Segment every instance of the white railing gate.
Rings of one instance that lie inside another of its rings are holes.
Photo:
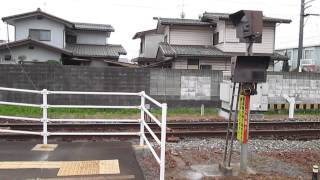
[[[160,180],[165,180],[165,155],[166,133],[167,104],[162,104],[146,94],[144,91],[137,93],[115,92],[90,92],[68,91],[48,91],[46,88],[41,91],[0,87],[0,91],[20,92],[25,93],[38,94],[42,94],[42,104],[34,104],[0,101],[0,105],[8,105],[42,108],[42,118],[35,118],[12,116],[8,116],[0,115],[1,119],[17,120],[41,122],[43,126],[42,132],[25,131],[8,129],[0,129],[0,132],[11,133],[24,134],[39,135],[43,137],[43,144],[48,144],[48,136],[65,136],[88,135],[112,135],[116,136],[127,135],[136,135],[140,137],[140,146],[146,144],[159,164],[160,168]],[[140,109],[140,119],[95,119],[94,121],[87,119],[62,119],[49,118],[48,113],[48,108],[90,108],[113,109]],[[100,95],[123,96],[140,96],[141,102],[139,106],[112,106],[90,105],[52,105],[48,104],[48,97],[50,94],[71,95]],[[48,126],[52,122],[93,122],[114,123],[129,123],[136,122],[140,124],[140,128],[139,132],[48,132]],[[161,121],[156,118],[145,106],[146,100],[161,108]],[[145,114],[159,126],[161,130],[160,140],[155,133],[146,122],[144,118]],[[153,146],[150,142],[145,134],[145,130],[147,130],[153,139],[160,148],[160,155],[157,154]]]

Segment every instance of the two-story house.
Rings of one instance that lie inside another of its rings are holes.
[[[15,41],[2,44],[0,46],[0,63],[12,64],[13,63],[25,63],[50,62],[57,62],[66,65],[79,65],[102,66],[110,64],[104,61],[118,61],[120,55],[125,55],[126,53],[125,49],[120,45],[108,44],[108,39],[114,30],[113,26],[106,24],[97,24],[72,22],[52,15],[42,11],[39,8],[35,11],[1,18],[3,21],[9,25],[14,26],[15,32],[14,37]]]
[[[236,28],[234,27],[229,19],[229,14],[219,13],[209,13],[205,12],[201,19],[162,18],[153,18],[158,21],[156,31],[158,33],[163,34],[163,42],[158,43],[157,52],[154,63],[151,64],[147,67],[161,67],[177,69],[202,69],[225,70],[230,70],[230,60],[233,55],[244,55],[245,51],[245,43],[241,43],[236,36]],[[264,25],[262,39],[262,43],[253,45],[253,51],[254,55],[266,55],[271,56],[273,60],[287,60],[286,57],[274,52],[275,36],[276,23],[290,23],[290,20],[277,18],[263,17]],[[141,39],[141,41],[145,41],[145,39]]]
[[[301,66],[302,69],[308,71],[319,71],[320,63],[320,44],[316,44],[312,45],[306,45],[303,47],[302,54],[302,58],[300,62]],[[298,56],[298,47],[289,47],[287,48],[277,49],[276,51],[281,54],[288,56],[289,60],[288,63],[290,72],[291,71],[297,69],[298,65],[298,60],[297,62]],[[281,69],[283,65],[281,64],[283,63],[279,63],[276,67],[277,69]]]
[[[149,30],[138,32],[134,35],[133,39],[141,39],[140,44],[139,57],[132,59],[134,60],[131,61],[139,63],[137,64],[141,66],[146,66],[151,64],[155,62],[156,60],[156,56],[158,48],[160,42],[163,42],[164,38],[163,34],[159,33],[158,33],[156,29],[151,29],[153,30]]]

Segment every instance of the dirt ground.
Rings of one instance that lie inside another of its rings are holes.
[[[249,161],[249,166],[257,173],[250,175],[240,175],[236,177],[204,177],[200,174],[194,173],[191,166],[196,165],[205,165],[216,164],[222,161],[223,155],[221,151],[213,149],[209,150],[205,149],[185,149],[181,150],[167,150],[166,157],[166,179],[171,180],[196,180],[200,179],[207,180],[249,180],[247,179],[256,180],[300,180],[311,179],[312,171],[312,166],[316,164],[320,165],[320,152],[302,149],[298,151],[280,151],[262,152],[251,154]],[[158,165],[150,153],[144,152],[139,161],[145,173],[146,179],[149,180],[157,179],[159,171],[157,167]],[[234,152],[233,158],[233,162],[239,162],[239,152]]]

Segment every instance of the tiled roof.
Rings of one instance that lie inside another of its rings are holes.
[[[156,61],[156,58],[152,58],[140,57],[136,57],[138,58],[134,58],[130,61],[135,62],[151,62]]]
[[[127,52],[125,50],[121,45],[98,45],[78,44],[67,44],[66,47],[66,49],[72,52],[74,56],[87,57],[117,57],[120,55],[126,55]]]
[[[244,53],[233,53],[223,52],[213,46],[209,46],[191,45],[170,45],[166,43],[160,43],[159,49],[164,56],[171,57],[222,57],[230,57],[240,55],[244,55]],[[272,54],[254,54],[254,56],[270,56],[272,60],[276,60],[285,61],[290,59],[288,57],[275,52]]]
[[[67,54],[70,55],[72,54],[72,52],[66,49],[59,48],[55,46],[50,45],[42,42],[30,39],[22,39],[24,40],[15,41],[3,44],[0,45],[0,49],[4,49],[17,47],[25,45],[34,45],[42,47],[46,49],[47,49],[61,53]]]
[[[133,40],[134,39],[140,38],[146,34],[151,33],[156,33],[156,29],[152,29],[150,30],[149,30],[138,32],[133,36]]]
[[[128,63],[117,61],[104,60],[104,62],[114,65],[124,67],[135,68],[137,68],[140,67],[136,64]]]
[[[64,24],[68,26],[72,26],[74,24],[71,22],[66,20],[53,15],[47,13],[40,10],[42,9],[39,8],[35,11],[24,13],[19,14],[10,16],[4,17],[1,19],[5,22],[8,22],[10,24],[9,22],[12,20],[24,18],[31,17],[35,17],[35,16],[39,17],[43,16],[48,18],[49,19],[57,21]]]
[[[75,29],[86,30],[92,30],[105,31],[114,32],[114,28],[110,25],[106,24],[100,24],[84,23],[80,23],[76,22],[74,23],[74,27]]]
[[[203,21],[219,19],[225,20],[229,19],[229,15],[231,14],[225,13],[214,13],[207,12],[203,13],[203,15],[202,19]],[[292,21],[288,19],[276,18],[268,17],[264,16],[263,19],[266,22],[283,23],[289,23]]]
[[[275,52],[271,55],[271,59],[273,60],[288,61],[289,59],[289,57],[278,53],[276,52]]]
[[[153,18],[159,20],[159,23],[163,25],[185,25],[202,26],[208,26],[215,25],[215,23],[209,22],[204,22],[198,19],[189,19],[173,18]]]
[[[84,23],[72,22],[58,17],[42,11],[39,7],[36,11],[33,11],[25,13],[15,15],[11,16],[3,17],[2,20],[9,23],[17,19],[32,17],[40,17],[42,16],[47,18],[61,23],[66,25],[70,28],[85,30],[103,31],[114,32],[114,28],[111,25],[107,24],[100,24]]]
[[[161,43],[159,47],[160,51],[162,52],[164,56],[169,56],[173,57],[178,56],[190,56],[201,57],[201,56],[205,57],[209,57],[226,56],[223,52],[216,48],[212,46],[191,45],[170,45],[166,43]]]

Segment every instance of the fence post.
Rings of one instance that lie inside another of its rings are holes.
[[[168,104],[164,103],[162,105],[162,109],[161,126],[161,142],[160,149],[161,147],[160,154],[160,180],[165,180],[165,154],[166,136],[166,129],[167,111],[167,105]]]
[[[48,93],[47,89],[43,89],[41,93],[42,93],[43,97],[42,111],[42,115],[43,131],[43,144],[47,144],[47,138],[48,134],[47,127],[47,120],[48,122],[47,116],[48,112],[47,114],[47,107],[48,109],[47,102],[47,97]]]
[[[144,132],[144,126],[145,118],[144,114],[145,114],[143,107],[145,107],[145,93],[143,90],[141,93],[141,106],[140,110],[141,108],[140,114],[141,112],[140,119],[140,146],[143,146],[144,144],[144,137],[145,133]]]

